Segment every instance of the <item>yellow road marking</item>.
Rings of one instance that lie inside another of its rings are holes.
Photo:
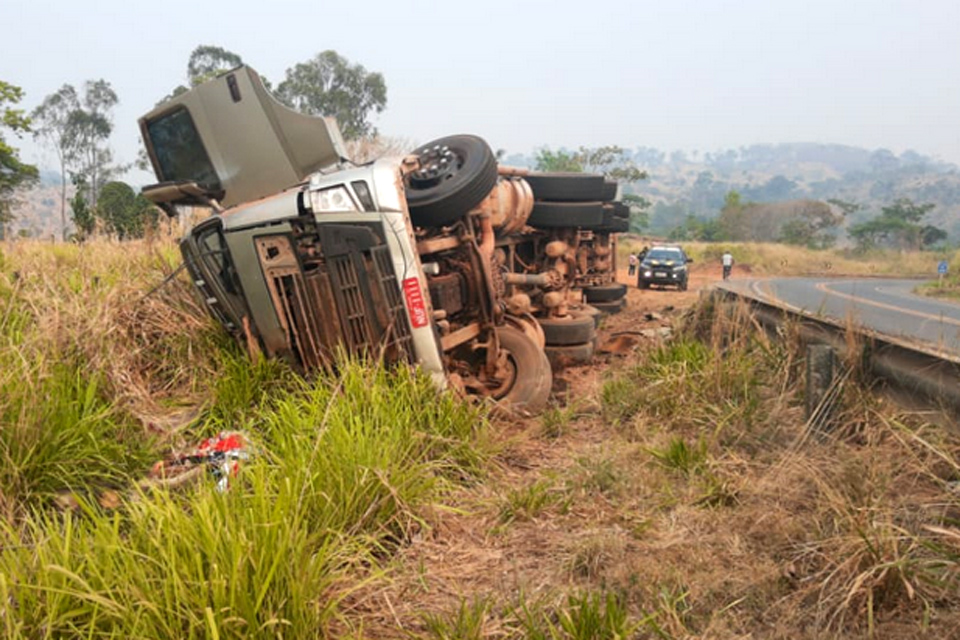
[[[960,327],[960,321],[943,315],[936,315],[875,301],[836,291],[830,288],[828,282],[822,282],[815,285],[815,288],[825,293],[834,295],[875,307],[910,315],[926,319],[954,325]]]

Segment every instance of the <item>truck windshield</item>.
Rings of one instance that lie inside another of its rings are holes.
[[[220,191],[220,182],[202,142],[188,110],[184,108],[180,108],[147,122],[147,131],[159,168],[163,181],[192,181],[212,191]]]

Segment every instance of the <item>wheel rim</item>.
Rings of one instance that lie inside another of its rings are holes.
[[[487,384],[491,397],[498,400],[508,395],[512,389],[517,379],[517,367],[512,355],[506,350],[501,351],[503,360],[502,364],[498,369],[502,376],[489,378]]]
[[[436,145],[418,150],[416,154],[419,158],[420,168],[409,174],[409,183],[412,188],[423,190],[432,188],[457,175],[463,165],[462,158],[446,145]]]

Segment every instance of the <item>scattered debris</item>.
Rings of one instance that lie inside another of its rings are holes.
[[[623,333],[625,334],[614,335],[611,339],[600,345],[598,350],[600,353],[622,355],[630,352],[638,346],[639,341],[635,336]]]
[[[226,491],[229,487],[229,478],[238,474],[240,462],[250,458],[248,438],[241,432],[226,431],[204,440],[192,450],[159,462],[154,465],[147,480],[140,487],[159,486],[180,486],[200,476],[204,469],[208,470],[217,481],[218,491]]]

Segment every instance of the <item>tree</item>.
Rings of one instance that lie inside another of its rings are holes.
[[[845,201],[837,198],[831,198],[826,200],[827,203],[840,209],[842,217],[851,216],[862,208],[862,205],[854,202]]]
[[[200,45],[192,52],[188,61],[187,74],[191,87],[199,85],[221,73],[242,65],[243,61],[240,55],[220,47],[208,45]]]
[[[916,204],[911,200],[907,198],[899,198],[892,204],[881,208],[881,216],[910,223],[917,223],[925,216],[935,208],[935,204],[931,203],[921,204]]]
[[[740,193],[734,190],[730,190],[725,197],[724,205],[718,218],[718,224],[724,237],[730,239],[745,240],[750,238],[751,234],[745,210],[747,206],[742,203]]]
[[[670,231],[668,235],[668,239],[676,241],[701,241],[712,242],[724,240],[726,239],[722,228],[718,219],[703,220],[689,214],[684,222]]]
[[[650,225],[650,216],[648,211],[652,205],[650,201],[642,196],[635,194],[626,194],[622,196],[622,201],[629,206],[630,211],[629,222],[629,231],[635,233],[643,233]]]
[[[535,168],[540,171],[563,172],[579,172],[598,173],[620,182],[630,184],[648,178],[647,173],[637,167],[624,149],[615,145],[590,148],[581,146],[577,152],[569,152],[564,150],[552,151],[546,147],[538,150],[535,159]]]
[[[944,230],[931,225],[925,225],[920,231],[920,236],[921,246],[925,248],[933,246],[943,241],[948,237],[948,233]]]
[[[539,171],[560,172],[583,172],[583,168],[576,154],[561,150],[555,152],[545,147],[540,149],[536,152],[534,168]]]
[[[895,248],[908,249],[920,249],[944,240],[947,236],[947,232],[931,225],[921,225],[920,221],[936,207],[933,203],[917,204],[907,198],[899,198],[891,204],[881,208],[880,215],[872,219],[850,227],[847,232],[857,243],[858,249],[863,250],[884,244]]]
[[[104,185],[97,205],[95,209],[97,218],[101,220],[105,230],[110,233],[115,233],[120,240],[143,237],[146,230],[156,225],[158,216],[156,207],[141,194],[137,194],[127,183],[115,181]]]
[[[188,91],[189,89],[205,82],[224,72],[242,65],[244,61],[240,55],[220,47],[209,45],[198,45],[192,52],[188,60],[186,77],[188,86],[181,84],[175,87],[172,91],[157,102],[157,106]],[[136,164],[138,168],[145,169],[149,168],[149,162],[146,156],[145,150],[141,147]],[[262,78],[265,84],[269,89],[269,84],[266,79]]]
[[[11,130],[18,137],[30,131],[30,118],[21,110],[6,105],[17,105],[23,97],[22,88],[0,81],[0,240],[4,237],[5,224],[10,221],[17,191],[36,182],[38,178],[38,171],[36,167],[22,162],[19,157],[19,150],[7,143],[3,135],[3,128]]]
[[[96,223],[96,219],[93,211],[89,206],[86,199],[85,194],[87,190],[83,176],[74,175],[72,180],[76,189],[73,197],[70,201],[72,212],[72,218],[77,230],[77,237],[81,242],[94,233]]]
[[[602,174],[607,177],[628,184],[635,183],[648,177],[646,172],[638,168],[623,148],[614,145],[593,148],[581,147],[578,153],[578,161],[586,172]]]
[[[65,83],[58,91],[47,96],[43,101],[32,113],[32,119],[39,124],[33,133],[35,137],[55,152],[60,167],[61,183],[61,225],[63,237],[66,240],[67,228],[66,208],[67,204],[67,185],[68,171],[77,157],[75,146],[78,141],[72,128],[76,112],[80,110],[80,104],[75,87]]]
[[[80,107],[71,114],[68,124],[68,129],[72,155],[71,161],[75,163],[76,172],[83,176],[88,186],[88,200],[91,206],[96,207],[100,188],[113,174],[119,171],[120,167],[112,167],[113,157],[112,151],[106,143],[113,131],[112,110],[119,101],[109,82],[101,79],[85,82]]]
[[[800,200],[793,203],[791,217],[782,225],[779,240],[784,243],[805,246],[816,249],[829,247],[834,243],[836,238],[832,231],[838,227],[844,220],[844,209],[837,212],[828,204],[820,201],[812,200]]]
[[[369,136],[377,132],[369,120],[372,113],[381,113],[387,104],[387,91],[382,73],[368,72],[361,64],[352,64],[333,50],[325,50],[306,62],[298,64],[287,70],[285,78],[277,88],[276,95],[283,103],[305,114],[335,117],[345,138],[349,139]]]

